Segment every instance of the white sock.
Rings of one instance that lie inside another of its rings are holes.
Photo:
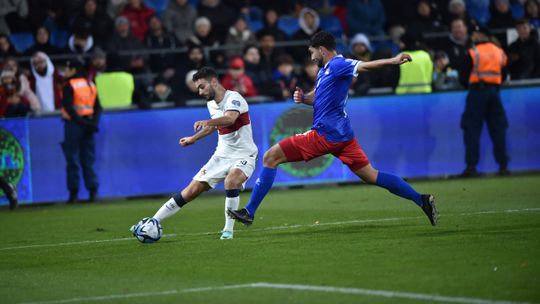
[[[235,220],[228,215],[227,212],[228,209],[237,210],[239,206],[240,200],[239,196],[235,197],[226,197],[225,204],[225,225],[223,230],[228,231],[233,231],[234,227]]]
[[[170,198],[156,213],[153,217],[159,220],[160,222],[165,219],[175,214],[181,209],[177,204],[173,198]]]

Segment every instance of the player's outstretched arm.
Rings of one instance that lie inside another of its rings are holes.
[[[315,90],[312,91],[308,93],[304,93],[304,92],[300,87],[296,87],[295,91],[293,95],[294,102],[297,104],[300,104],[313,105],[314,103]]]
[[[372,61],[362,62],[357,65],[357,72],[364,72],[378,69],[382,68],[386,66],[396,65],[400,65],[407,62],[411,62],[413,60],[409,54],[402,53],[392,58],[382,59]]]
[[[225,112],[223,116],[218,118],[207,120],[199,121],[195,122],[194,127],[194,131],[197,131],[206,127],[213,127],[217,128],[222,127],[226,127],[231,125],[235,123],[236,119],[240,116],[239,112],[235,110],[230,110]]]
[[[214,132],[218,128],[214,127],[210,127],[208,126],[203,128],[198,132],[192,136],[184,137],[179,140],[179,144],[182,146],[188,146],[193,144],[197,141],[205,137]]]

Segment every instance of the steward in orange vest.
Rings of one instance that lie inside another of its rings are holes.
[[[493,148],[495,159],[499,166],[499,175],[509,175],[508,166],[509,158],[507,154],[506,143],[506,131],[508,123],[505,111],[501,101],[500,86],[506,78],[507,57],[503,50],[490,40],[490,33],[488,29],[476,26],[471,37],[474,44],[470,49],[460,70],[460,80],[463,86],[470,88],[467,96],[465,110],[462,116],[461,125],[464,132],[465,156],[466,167],[461,176],[470,177],[479,175],[476,168],[479,162],[480,144],[480,138],[484,123],[486,123],[491,138],[493,142]]]
[[[92,81],[86,79],[82,73],[82,64],[76,60],[68,60],[61,68],[65,78],[67,79],[63,90],[61,115],[64,121],[64,141],[61,145],[67,162],[67,187],[69,191],[69,196],[68,203],[72,203],[77,202],[80,182],[79,166],[82,170],[84,182],[89,194],[89,202],[95,201],[99,184],[97,176],[94,169],[95,155],[95,144],[94,135],[98,130],[98,125],[101,112],[101,108],[97,94],[96,87]]]

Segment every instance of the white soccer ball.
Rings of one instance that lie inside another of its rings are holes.
[[[142,219],[137,225],[134,232],[135,237],[142,243],[150,243],[157,242],[161,238],[162,234],[162,227],[160,223],[157,219],[148,217]]]

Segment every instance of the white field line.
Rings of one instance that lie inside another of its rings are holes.
[[[266,283],[262,282],[257,283],[196,288],[173,290],[154,292],[108,295],[104,296],[83,297],[59,300],[32,302],[26,302],[20,304],[54,304],[84,302],[97,301],[107,301],[111,300],[144,297],[163,296],[176,294],[202,292],[222,290],[249,288],[289,290],[313,292],[340,293],[338,294],[359,295],[403,299],[410,299],[423,301],[449,303],[484,304],[533,304],[526,302],[520,302],[483,299],[477,298],[455,297],[426,294],[396,291],[382,290],[376,290],[361,288],[338,287],[290,284],[284,284]]]
[[[242,230],[242,233],[249,232],[281,230],[310,227],[324,226],[339,225],[360,224],[364,223],[385,222],[408,220],[423,218],[423,216],[416,217],[400,217],[376,219],[364,219],[344,221],[309,224],[286,225]],[[113,242],[129,241],[133,240],[132,236],[127,238],[122,238],[99,240],[90,240],[69,242],[46,244],[40,244],[8,247],[0,248],[0,252],[12,250],[51,247],[55,247],[77,245],[91,244]],[[490,214],[513,213],[517,213],[540,212],[540,208],[526,208],[522,209],[516,209],[484,211],[446,215],[443,216],[468,216]],[[220,232],[201,232],[197,233],[177,234],[164,234],[163,237],[175,237],[180,235],[185,236],[198,236],[216,234]]]

